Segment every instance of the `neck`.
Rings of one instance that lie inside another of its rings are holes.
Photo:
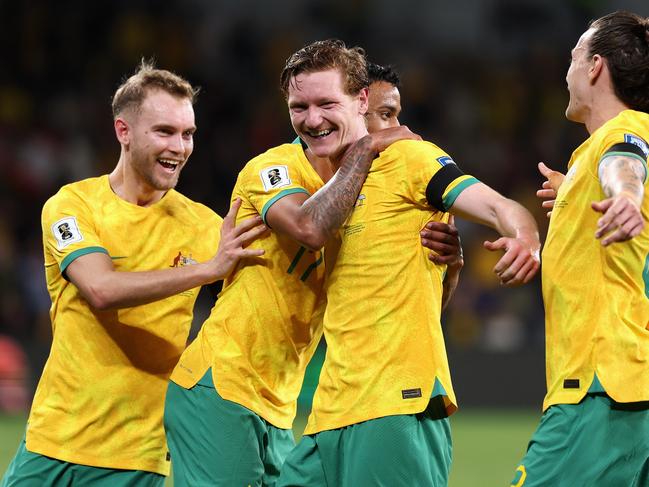
[[[153,188],[141,178],[137,172],[133,168],[126,155],[122,153],[118,162],[115,168],[109,175],[109,181],[111,188],[116,195],[127,202],[140,206],[146,207],[154,204],[160,200],[166,193],[166,191]]]
[[[589,134],[591,134],[603,125],[609,120],[615,117],[624,110],[630,108],[617,98],[610,87],[607,86],[594,92],[591,101],[591,107],[585,119],[584,123]]]

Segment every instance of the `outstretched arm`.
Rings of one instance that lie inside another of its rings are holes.
[[[67,276],[93,308],[101,310],[130,307],[145,304],[177,294],[181,292],[225,278],[241,258],[262,255],[264,251],[260,249],[246,249],[247,245],[260,236],[266,229],[259,217],[249,219],[235,226],[236,216],[242,201],[236,200],[223,221],[219,246],[216,255],[207,262],[170,269],[136,272],[128,272],[116,271],[109,256],[103,253],[90,253],[77,258],[66,269]]]
[[[463,255],[459,233],[454,224],[454,218],[451,214],[448,224],[443,222],[433,221],[428,222],[420,233],[422,245],[427,248],[433,251],[429,255],[429,260],[437,264],[447,265],[443,283],[442,310],[446,308],[452,297],[459,281],[460,272],[464,264]]]
[[[421,139],[404,126],[377,131],[362,138],[350,146],[342,157],[340,166],[337,172],[329,182],[310,197],[300,193],[285,196],[271,206],[266,215],[266,220],[273,229],[289,235],[305,247],[312,250],[320,250],[328,238],[332,236],[347,218],[353,207],[373,161],[377,154],[399,139]]]
[[[490,227],[499,232],[502,237],[493,242],[485,241],[484,245],[489,251],[503,250],[506,251],[493,269],[503,285],[512,286],[527,283],[536,273],[540,266],[540,244],[537,224],[530,212],[518,203],[504,197],[483,183],[477,183],[470,186],[460,193],[449,211],[460,216]]]
[[[599,202],[593,202],[591,205],[594,210],[603,214],[598,223],[595,237],[601,240],[602,246],[607,246],[612,243],[626,241],[640,234],[645,224],[641,211],[644,194],[644,187],[643,183],[646,177],[646,167],[637,158],[621,155],[609,155],[601,161],[599,168],[600,183],[607,198]]]

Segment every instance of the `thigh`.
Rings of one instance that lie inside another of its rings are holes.
[[[324,473],[323,467],[315,437],[311,435],[307,435],[302,437],[298,445],[294,447],[287,457],[281,468],[279,478],[274,487],[339,487],[334,483],[327,483]]]
[[[171,455],[174,483],[175,487],[206,485],[230,487],[234,485],[261,486],[264,472],[262,457],[266,435],[266,428],[263,420],[251,411],[236,403],[222,399],[214,388],[199,385],[187,390],[170,381],[165,404],[165,427]]]
[[[152,472],[129,470],[124,470],[96,467],[74,464],[71,468],[73,472],[73,481],[71,485],[76,486],[101,487],[164,487],[166,477],[160,474]]]
[[[20,444],[17,452],[0,482],[0,487],[30,487],[69,486],[72,482],[72,475],[69,469],[70,464],[62,461],[31,452],[26,449],[24,437]]]
[[[282,466],[290,452],[295,448],[295,443],[292,430],[288,430],[277,428],[267,423],[268,434],[267,440],[262,453],[262,458],[264,466],[264,472],[262,482],[262,486],[273,486],[277,481]]]
[[[439,487],[447,487],[451,458],[451,448],[450,425],[447,418],[435,419],[422,415],[401,415],[379,418],[352,426],[344,431],[343,451],[342,462],[344,463],[342,481],[343,486],[352,486],[361,485],[390,487],[420,485]]]
[[[517,487],[593,485],[594,486],[632,486],[649,454],[649,409],[618,405],[605,395],[588,395],[577,405],[554,405],[544,413],[539,426],[528,446],[528,450],[517,470],[511,485]]]

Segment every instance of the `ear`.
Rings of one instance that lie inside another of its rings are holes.
[[[589,69],[588,74],[589,80],[591,84],[595,84],[602,73],[607,67],[604,58],[598,54],[594,54],[591,60]]]
[[[121,145],[128,146],[130,139],[130,128],[126,120],[118,117],[114,122],[114,127],[117,138]]]
[[[359,92],[359,113],[364,116],[368,109],[368,105],[369,89],[366,87]]]

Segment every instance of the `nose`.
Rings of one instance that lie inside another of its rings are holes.
[[[185,151],[185,141],[184,141],[181,133],[171,135],[168,141],[168,146],[169,150],[177,154],[183,154]]]
[[[317,107],[308,107],[305,119],[305,124],[310,128],[317,128],[321,124],[322,120],[322,115],[321,110]]]

